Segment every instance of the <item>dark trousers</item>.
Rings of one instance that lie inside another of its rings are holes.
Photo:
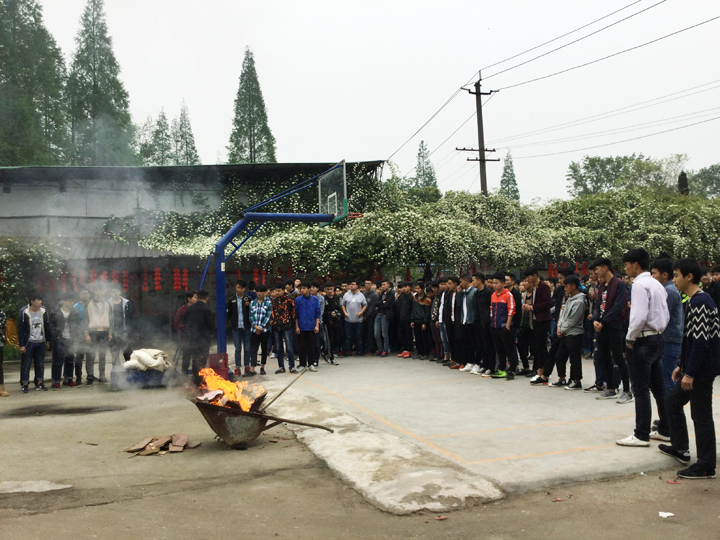
[[[556,356],[557,371],[560,379],[566,379],[566,366],[568,358],[570,359],[570,380],[574,381],[578,381],[582,380],[582,364],[583,334],[577,335],[568,335],[558,339],[558,344]],[[546,370],[545,374],[549,373]]]
[[[91,340],[91,344],[86,344],[86,367],[89,380],[95,378],[94,362],[96,350],[99,366],[99,378],[105,378],[105,371],[106,357],[108,345],[108,331],[90,331],[89,334]]]
[[[485,324],[481,324],[480,329],[476,328],[476,337],[479,336],[482,343],[482,361],[481,365],[483,369],[488,370],[495,371],[496,367],[496,358],[497,354],[494,345],[491,330],[489,323]]]
[[[533,354],[534,358],[534,338],[533,329],[528,326],[519,328],[517,346],[520,360],[522,363],[524,369],[529,369],[529,354]]]
[[[435,355],[437,359],[444,359],[444,350],[441,336],[439,327],[434,324],[436,323],[431,323],[430,328],[435,349]]]
[[[414,322],[413,320],[412,327],[416,346],[418,355],[422,356],[426,356],[429,352],[430,347],[427,338],[427,333],[422,329],[423,323],[421,322]]]
[[[634,348],[628,350],[629,358],[629,365],[632,376],[632,389],[635,400],[636,423],[635,437],[648,442],[651,428],[652,414],[650,391],[656,401],[660,423],[658,429],[660,435],[668,435],[668,431],[662,361],[664,350],[664,343],[660,334],[635,340]]]
[[[251,366],[253,367],[257,366],[257,361],[258,349],[261,349],[261,365],[263,366],[266,364],[268,352],[268,341],[270,336],[270,332],[262,332],[258,334],[252,331],[251,336]]]
[[[132,350],[130,346],[130,341],[127,335],[119,334],[113,334],[112,340],[110,341],[111,361],[111,366],[121,365],[119,355],[121,352],[122,357],[125,362],[129,360],[131,356]]]
[[[74,360],[74,356],[72,352],[72,345],[71,341],[63,338],[59,338],[55,340],[52,355],[52,366],[51,371],[53,383],[61,382],[63,377],[63,367],[66,378],[72,378],[75,365]]]
[[[205,368],[207,366],[207,362],[209,355],[209,346],[194,347],[190,348],[190,356],[191,358],[193,375],[195,384],[199,387],[203,380],[203,379],[199,374],[200,370]]]
[[[37,383],[42,383],[44,379],[44,359],[46,350],[46,346],[44,342],[40,343],[33,343],[31,342],[26,345],[26,352],[22,354],[21,363],[21,384],[26,386],[29,382],[30,365],[34,365],[35,381]]]
[[[544,369],[548,359],[547,341],[551,324],[551,321],[533,321],[533,332],[534,354],[533,371],[537,371],[540,369]]]
[[[498,371],[507,371],[509,362],[509,370],[513,372],[517,369],[518,361],[517,352],[512,339],[513,332],[504,327],[502,328],[492,328],[491,333],[495,350],[498,356]]]
[[[249,367],[251,364],[250,352],[251,348],[250,343],[251,329],[232,328],[233,341],[235,350],[235,364],[236,368],[243,368],[243,362],[245,367]]]
[[[5,384],[4,383],[4,373],[3,369],[4,353],[4,346],[0,348],[0,386]]]
[[[363,354],[362,334],[363,324],[362,322],[351,323],[345,320],[345,353],[348,354],[352,351],[353,344],[354,342],[357,354]]]
[[[307,367],[311,365],[315,356],[315,346],[316,336],[314,330],[306,331],[300,331],[299,338],[299,359],[300,367]]]
[[[278,367],[284,369],[284,358],[287,353],[289,368],[295,368],[295,355],[293,345],[293,337],[294,331],[290,328],[283,330],[273,330],[273,341],[278,363]]]
[[[413,352],[413,339],[412,330],[410,325],[411,321],[409,320],[400,320],[398,324],[398,336],[400,344],[401,351]]]
[[[185,345],[181,345],[182,365],[182,374],[186,376],[191,364],[191,352],[186,343]]]
[[[558,350],[560,345],[560,339],[555,332],[555,334],[550,336],[550,342],[551,344],[546,363],[544,369],[543,374],[546,378],[550,376],[552,372],[556,362]]]
[[[693,382],[693,389],[689,391],[683,390],[680,383],[676,384],[666,399],[666,404],[672,445],[676,450],[684,451],[689,449],[689,443],[686,419],[683,407],[689,402],[695,432],[698,460],[699,464],[709,470],[715,470],[717,457],[716,438],[712,408],[713,402],[712,398],[714,378],[696,377]]]
[[[375,342],[375,314],[369,317],[365,317],[362,323],[362,340],[365,352],[372,354],[380,348]]]
[[[457,325],[453,322],[447,322],[445,326],[450,346],[450,351],[451,359],[459,364],[461,360],[461,354],[458,340],[459,334],[459,329]]]
[[[617,365],[620,371],[624,391],[630,392],[629,374],[627,364],[623,355],[624,343],[624,330],[618,329],[608,327],[604,327],[598,334],[598,349],[603,366],[606,380],[605,381],[609,390],[616,390],[618,387],[616,383],[614,375],[613,364]]]
[[[339,352],[340,342],[340,328],[339,323],[336,322],[334,325],[325,325],[325,330],[327,334],[329,344],[328,347],[332,359]]]
[[[460,363],[467,365],[468,364],[476,364],[476,351],[477,339],[474,324],[464,324],[458,325],[461,335],[461,339],[459,342],[459,346],[461,350],[461,359]]]

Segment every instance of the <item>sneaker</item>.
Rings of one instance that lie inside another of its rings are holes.
[[[585,394],[586,393],[601,393],[604,391],[603,387],[599,386],[595,384],[590,387],[584,389]]]
[[[286,372],[285,368],[280,368],[275,371],[275,374],[281,374],[286,373]]]
[[[538,377],[532,379],[530,382],[531,385],[536,386],[547,386],[549,381],[545,378],[540,376],[536,376]]]
[[[261,368],[260,373],[260,375],[266,375],[266,372],[264,368]]]
[[[271,352],[269,356],[269,357],[275,359],[273,358],[277,358],[277,354],[275,352]]]
[[[506,375],[506,380],[514,380],[516,375],[514,372],[509,371]]]
[[[449,366],[449,369],[457,369],[459,370],[463,368],[465,366],[457,363],[453,363]]]
[[[453,363],[455,363],[450,360],[446,360],[440,365],[447,367],[453,364]]]
[[[571,381],[565,388],[565,390],[582,390],[582,385],[580,382],[576,381]]]
[[[289,373],[294,374],[296,374],[298,372],[296,368],[295,367],[291,367],[290,369],[289,367]]]
[[[491,378],[504,378],[507,376],[507,372],[502,370],[499,370],[497,371],[491,375]]]
[[[555,388],[567,387],[567,383],[565,379],[560,379],[552,383],[548,386]]]
[[[313,365],[312,364],[309,368],[310,371],[313,372],[317,372],[318,370],[317,366]]]
[[[70,380],[71,379],[65,378],[62,382],[62,386],[69,386]]]
[[[531,370],[525,370],[524,376],[527,378],[531,378],[536,376],[535,372]]]
[[[411,358],[412,354],[410,353],[412,352],[406,351],[404,352],[403,353],[403,358]]]
[[[459,371],[464,372],[472,372],[476,367],[476,365],[474,364],[466,364],[464,367],[459,370]]]
[[[47,391],[47,389],[44,384],[41,381],[35,389],[37,391]],[[58,384],[58,388],[59,390],[59,386]]]
[[[107,378],[103,377],[100,377],[99,380],[100,383],[103,384],[107,383],[108,382]]]
[[[397,353],[397,357],[401,358],[405,357],[405,351],[401,351],[398,355]]]
[[[481,377],[484,378],[490,378],[493,376],[493,372],[489,370],[484,370],[486,371],[482,373]]]
[[[241,376],[242,375],[242,371],[240,367],[236,367],[234,371],[234,375],[237,377]]]
[[[712,479],[716,478],[716,471],[713,469],[707,469],[698,463],[696,463],[683,470],[677,472],[677,477],[685,479]]]
[[[689,465],[691,458],[689,450],[682,451],[676,450],[672,445],[658,444],[658,450],[662,453],[676,459],[681,463],[685,465]],[[651,437],[652,439],[652,432]]]
[[[612,390],[605,390],[595,399],[602,400],[606,400],[617,399],[617,395],[616,391]]]
[[[654,420],[652,424],[652,429],[653,431],[657,431],[659,427],[659,422],[660,424],[659,418],[658,420]]]
[[[330,361],[330,364],[335,366],[339,365],[339,364],[333,357]]]
[[[388,353],[386,352],[382,352],[380,355],[381,358],[384,358],[388,356]]]
[[[649,447],[650,445],[649,441],[643,441],[637,438],[633,434],[623,439],[617,440],[616,444],[620,446],[633,447]]]
[[[476,365],[475,365],[470,372],[471,374],[476,375],[480,374],[483,371]]]
[[[616,402],[618,404],[626,404],[631,403],[635,400],[632,394],[627,392],[623,392],[619,397]]]
[[[91,378],[89,377],[86,382],[85,384],[88,386],[92,386],[94,381],[94,378]]]
[[[669,436],[664,435],[660,434],[658,430],[652,430],[650,433],[650,439],[653,440],[661,441],[666,442],[670,442],[671,440]]]
[[[52,388],[55,392],[55,390],[60,390],[61,388],[61,384],[59,382],[55,382],[54,384],[53,382]]]
[[[243,376],[246,377],[253,377],[257,375],[257,373],[253,371],[247,370],[246,370]]]
[[[23,394],[27,394],[29,391],[28,385],[23,385],[21,389],[21,393]]]
[[[538,379],[543,378],[539,375],[535,375],[531,378],[530,382],[531,384]]]
[[[74,380],[70,380],[68,383],[68,386],[71,387],[75,387],[81,384],[81,380],[78,380],[77,384]]]

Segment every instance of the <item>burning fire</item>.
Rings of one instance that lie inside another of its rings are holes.
[[[250,386],[247,381],[242,381],[234,383],[224,379],[216,374],[214,370],[209,368],[204,368],[198,373],[204,378],[202,386],[209,392],[218,390],[223,393],[209,402],[215,405],[231,408],[240,408],[244,411],[248,412],[257,397],[265,393],[264,387],[254,384]],[[229,403],[233,402],[234,406]]]

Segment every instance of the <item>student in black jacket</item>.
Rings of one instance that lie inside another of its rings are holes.
[[[490,315],[492,295],[492,288],[487,285],[485,274],[478,272],[472,275],[472,281],[473,285],[477,290],[474,297],[475,313],[474,323],[476,328],[475,335],[478,341],[476,346],[477,360],[476,364],[481,366],[477,374],[485,374],[489,375],[496,371],[496,354],[492,340],[490,329]]]
[[[212,315],[207,305],[209,298],[209,294],[206,290],[202,289],[197,292],[198,301],[187,309],[185,318],[187,325],[188,346],[190,350],[193,372],[195,383],[199,386],[203,379],[199,375],[200,370],[206,366],[212,339],[215,332],[215,326]]]
[[[377,310],[374,326],[375,340],[377,344],[380,357],[387,357],[390,351],[389,330],[395,304],[396,300],[392,283],[386,279],[382,281],[378,295]]]
[[[74,300],[70,294],[66,293],[60,297],[60,307],[51,314],[49,320],[52,330],[53,345],[52,350],[52,377],[54,390],[59,390],[62,384],[75,387],[77,383],[73,380],[73,370],[80,381],[82,377],[82,362],[75,363],[75,348],[82,336],[82,321],[79,313],[73,308]]]
[[[399,294],[396,300],[396,305],[398,316],[398,335],[401,347],[401,353],[397,355],[399,357],[410,358],[413,348],[413,337],[411,325],[411,321],[413,298],[411,291],[411,284],[408,282],[400,282],[398,285]]]

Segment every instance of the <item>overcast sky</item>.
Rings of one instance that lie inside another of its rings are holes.
[[[183,98],[188,105],[198,150],[204,163],[223,161],[231,127],[233,105],[245,47],[252,49],[280,162],[297,162],[387,159],[480,69],[570,31],[632,3],[634,0],[470,1],[303,1],[243,2],[235,0],[106,0],[108,25],[136,124],[164,108],[169,117],[177,115]],[[588,150],[580,149],[636,137],[720,117],[720,20],[584,68],[496,93],[484,109],[486,147],[497,149],[497,158],[511,150],[523,202],[566,196],[567,164],[586,155],[625,155],[635,152],[658,158],[685,152],[691,157],[687,168],[697,169],[720,161],[720,120],[637,140]],[[557,52],[491,78],[492,74],[583,36],[660,2],[656,0],[642,0],[613,16],[530,53],[483,71],[483,91],[493,90],[559,71],[641,44],[719,15],[718,0],[667,0],[649,10]],[[442,144],[475,110],[474,96],[462,92],[393,158],[403,175],[414,168],[419,141],[424,139],[433,153],[440,188],[479,190],[478,163],[466,163],[467,153],[454,152],[454,147],[478,147],[474,118]],[[70,63],[80,19],[86,0],[43,0],[45,21]],[[695,95],[604,119],[529,137],[500,140],[589,117],[712,82],[693,91]],[[498,186],[503,163],[487,163],[490,190]],[[569,151],[555,156],[520,158]],[[551,144],[524,146],[561,139]]]

